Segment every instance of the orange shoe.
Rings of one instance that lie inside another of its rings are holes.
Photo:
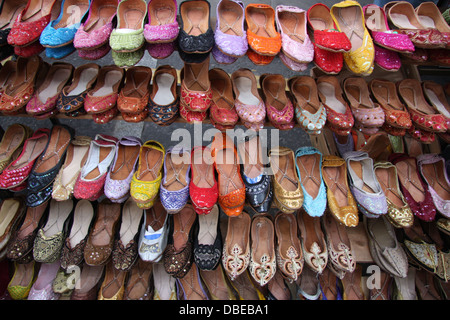
[[[270,5],[264,4],[250,4],[245,8],[246,22],[248,27],[247,32],[247,38],[250,48],[261,55],[266,56],[275,56],[281,51],[281,34],[275,29],[275,10]]]

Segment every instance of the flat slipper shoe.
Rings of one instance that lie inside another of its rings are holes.
[[[177,19],[177,14],[178,6],[176,0],[165,0],[161,1],[153,0],[148,1],[148,23],[145,24],[144,29],[144,37],[147,42],[153,44],[162,44],[174,42],[177,38],[179,33],[179,25]]]
[[[0,211],[1,216],[0,225],[0,251],[4,256],[3,252],[7,253],[3,250],[6,248],[11,238],[13,232],[22,218],[26,210],[23,206],[19,199],[9,198],[11,199],[5,199],[1,206]]]

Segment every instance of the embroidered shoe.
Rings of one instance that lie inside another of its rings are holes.
[[[153,44],[160,43],[169,43],[174,41],[177,39],[179,31],[179,27],[177,19],[177,10],[178,6],[176,0],[159,1],[155,0],[150,0],[148,3],[148,23],[144,27],[144,36],[146,41]]]

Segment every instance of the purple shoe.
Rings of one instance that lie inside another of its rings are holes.
[[[81,24],[74,37],[73,43],[75,48],[78,50],[90,50],[99,48],[108,43],[110,35],[113,29],[113,19],[115,18],[118,4],[118,0],[93,0],[91,6],[87,20]]]
[[[179,32],[179,25],[177,21],[177,9],[178,5],[176,0],[168,0],[161,4],[161,1],[154,1],[150,0],[148,4],[148,23],[144,27],[144,36],[147,42],[152,43],[166,43],[175,41]]]
[[[306,63],[300,63],[293,60],[286,56],[283,52],[284,51],[280,51],[278,55],[283,64],[289,69],[293,71],[299,72],[303,72],[304,71],[308,68],[308,64]]]
[[[135,171],[142,142],[139,138],[131,136],[125,136],[118,141],[116,145],[116,151],[115,158],[106,177],[104,188],[104,195],[112,201],[110,202],[121,203],[126,201],[129,196],[130,185],[132,177]]]
[[[233,0],[221,0],[217,6],[216,11],[217,22],[214,37],[217,48],[220,51],[225,55],[236,58],[242,57],[247,53],[248,47],[247,35],[244,26],[244,16],[245,18],[244,6],[241,1]],[[224,15],[225,11],[227,15]]]
[[[166,153],[164,163],[164,177],[161,183],[160,190],[160,195],[161,203],[169,214],[177,213],[182,209],[183,209],[189,199],[190,168],[190,152],[177,148],[170,148]]]
[[[151,57],[152,57],[156,59],[164,59],[170,56],[176,49],[176,43],[174,42],[169,42],[167,43],[147,43],[146,48]]]
[[[212,50],[212,55],[216,62],[220,64],[225,64],[225,65],[234,63],[238,58],[233,57],[225,54],[217,48],[217,44],[216,46],[215,44]]]

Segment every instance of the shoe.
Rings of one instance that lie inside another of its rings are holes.
[[[115,65],[118,67],[132,67],[136,65],[140,62],[143,57],[145,53],[145,47],[144,45],[138,49],[134,51],[128,52],[116,51],[112,50],[111,55]]]
[[[100,47],[96,49],[89,50],[81,49],[77,49],[78,55],[81,58],[87,60],[98,60],[102,58],[107,55],[110,51],[111,49],[108,42]]]
[[[117,9],[117,24],[110,34],[109,43],[112,50],[116,52],[133,52],[143,47],[145,43],[144,30],[144,26],[147,14],[147,3],[143,0],[127,0],[119,2]]]
[[[118,270],[114,268],[112,260],[105,265],[105,272],[103,280],[99,290],[97,300],[122,300],[124,295],[125,287],[125,281],[127,277],[128,273],[127,271]]]
[[[266,173],[264,164],[267,160],[263,156],[263,148],[261,138],[257,135],[252,137],[246,136],[243,142],[238,144],[238,150],[242,165],[241,168],[241,173],[246,189],[246,198],[248,203],[254,211],[256,213],[266,213],[270,210],[273,199],[273,190],[271,182],[271,177]]]
[[[194,261],[196,266],[202,271],[210,271],[216,269],[221,260],[223,246],[220,225],[220,215],[218,206],[216,204],[208,215],[199,215],[198,219],[199,225],[197,237],[194,237]]]
[[[89,13],[86,19],[80,25],[74,36],[73,43],[76,50],[91,51],[107,46],[109,47],[109,38],[113,29],[113,23],[114,19],[117,19],[117,10],[118,2],[114,0],[91,0],[91,4],[89,9]]]
[[[417,294],[415,288],[415,284],[416,268],[409,265],[407,277],[405,278],[394,277],[394,280],[392,298],[394,300],[417,300]]]
[[[61,6],[61,10],[58,17],[50,22],[43,30],[39,38],[41,45],[45,47],[56,48],[66,46],[73,43],[74,37],[83,20],[84,20],[88,13],[91,5],[91,1],[87,0],[67,1],[63,0]]]
[[[201,63],[185,63],[181,75],[181,89],[180,105],[186,108],[188,111],[205,113],[210,108],[212,100],[212,92],[211,85],[208,74],[210,57]]]
[[[17,69],[16,62],[11,60],[7,60],[4,64],[0,71],[0,82],[1,86],[0,93],[0,100],[1,102],[1,97],[5,88],[11,84],[14,81],[16,69]]]
[[[445,166],[445,160],[441,155],[429,153],[420,155],[416,159],[418,168],[425,182],[428,186],[428,190],[433,198],[433,202],[438,212],[440,213],[445,217],[450,218],[450,182],[446,173]]]
[[[295,116],[298,123],[308,134],[320,134],[325,125],[327,113],[324,106],[319,100],[317,86],[313,78],[308,76],[299,76],[289,80],[288,82],[289,90],[293,97],[295,112]]]
[[[84,165],[90,148],[91,138],[86,136],[75,136],[69,145],[66,154],[65,162],[61,167],[54,181],[52,191],[52,198],[59,201],[69,200],[73,195],[75,184],[81,170]]]
[[[4,249],[6,248],[10,240],[18,225],[21,221],[25,213],[26,209],[20,201],[20,199],[10,198],[3,200],[1,205],[0,212],[0,216],[2,217],[2,221],[0,223],[0,232],[1,230],[0,239],[0,252],[2,252],[2,257],[4,252],[6,253]]]
[[[291,100],[287,97],[285,89],[286,87],[286,82],[284,78],[281,74],[264,74],[260,76],[260,87],[262,91],[262,95],[266,108],[266,113],[269,120],[275,128],[282,129],[292,129],[294,126],[294,108]]]
[[[392,30],[402,34],[406,34],[417,48],[442,48],[446,46],[442,34],[437,29],[425,27],[421,22],[412,4],[406,1],[398,1],[387,8],[386,13],[390,21],[397,29]]]
[[[260,54],[250,48],[249,48],[246,55],[247,55],[248,59],[253,62],[253,64],[257,65],[258,66],[265,66],[269,64],[274,60],[275,56],[269,56]],[[278,55],[282,54],[285,56],[283,52],[281,50],[278,54]]]
[[[94,218],[94,208],[90,201],[84,200],[80,200],[75,207],[73,217],[73,221],[70,232],[64,242],[64,246],[62,247],[61,258],[60,257],[61,268],[67,269],[71,266],[79,266],[83,263],[84,257],[84,251],[88,235],[91,229]]]
[[[189,186],[189,191],[191,202],[195,210],[199,214],[209,214],[218,200],[219,188],[215,177],[215,173],[213,165],[213,159],[211,156],[211,149],[208,147],[194,147],[191,152],[191,178]]]
[[[48,218],[45,225],[40,229],[39,229],[34,242],[33,253],[33,257],[36,262],[47,263],[52,263],[59,260],[65,240],[73,220],[73,210],[74,208],[72,199],[61,202],[57,202],[55,199],[50,201]]]
[[[249,48],[259,54],[265,56],[274,56],[278,54],[282,47],[282,43],[281,34],[275,29],[275,10],[270,5],[264,4],[248,4],[245,9],[245,19],[247,26],[247,36]]]
[[[144,219],[140,233],[139,246],[139,255],[142,260],[156,263],[160,261],[163,252],[167,246],[168,234],[168,214],[158,199],[151,208],[145,210]]]
[[[234,58],[234,59],[242,57],[246,54],[248,49],[247,34],[244,26],[245,18],[245,10],[242,2],[235,0],[221,0],[217,5],[217,13],[216,15],[217,19],[216,28],[214,34],[215,46],[219,52],[221,52],[224,56]]]
[[[104,195],[113,202],[117,202],[121,203],[126,201],[129,196],[130,184],[132,177],[135,171],[142,142],[139,138],[131,136],[125,136],[119,140],[116,145],[116,152],[115,157],[106,176],[104,187]]]
[[[190,169],[190,153],[182,148],[169,148],[166,152],[164,163],[164,177],[161,183],[160,192],[160,196],[161,202],[168,213],[173,214],[177,213],[185,206],[188,201],[189,197]]]
[[[97,300],[99,290],[104,272],[104,266],[90,266],[85,263],[83,263],[79,281],[79,288],[75,287],[70,296],[70,300]]]
[[[347,177],[347,166],[344,159],[336,156],[324,155],[322,163],[322,172],[323,180],[327,188],[327,201],[330,211],[334,218],[348,227],[354,227],[358,225],[359,221],[357,206],[349,187]]]
[[[450,105],[447,100],[444,91],[443,87],[437,83],[433,81],[423,81],[422,86],[423,92],[427,100],[430,104],[435,110],[446,118],[447,133],[450,130]]]
[[[122,216],[120,204],[112,203],[107,200],[104,200],[98,204],[97,212],[92,230],[90,230],[84,250],[84,259],[87,264],[91,266],[96,266],[105,265],[111,256],[113,249],[116,233],[119,227],[120,218]],[[112,260],[109,264],[113,265]]]
[[[350,71],[356,74],[366,76],[372,74],[374,67],[374,59],[375,51],[372,39],[365,25],[364,14],[361,6],[358,2],[351,0],[346,0],[335,4],[331,8],[330,12],[338,31],[343,32],[346,34],[351,43],[351,50],[343,53],[346,65]]]
[[[350,108],[344,99],[342,90],[339,82],[337,78],[333,76],[322,76],[317,79],[317,87],[320,101],[324,104],[326,110],[327,120],[326,124],[331,131],[340,136],[348,136],[354,124],[354,118]]]
[[[6,59],[14,53],[14,47],[8,44],[8,36],[14,24],[18,17],[26,7],[28,1],[23,0],[21,1],[3,1],[0,7],[0,21],[2,21],[0,28],[0,45],[3,49],[0,55],[1,60]]]
[[[303,197],[303,209],[310,215],[316,217],[322,216],[325,211],[327,202],[325,185],[322,178],[322,172],[321,168],[322,162],[322,155],[320,151],[313,147],[301,147],[295,151],[296,169],[302,189]]]
[[[411,157],[406,154],[394,153],[389,156],[389,161],[396,166],[400,184],[400,189],[406,201],[417,218],[426,221],[434,221],[436,214],[436,208],[433,202],[433,199],[424,180],[421,177],[416,158]]]
[[[7,245],[6,252],[6,258],[12,261],[23,264],[31,262],[33,259],[33,248],[35,239],[38,231],[46,221],[48,214],[48,210],[47,210],[49,202],[47,202],[37,207],[27,207],[24,219],[20,226],[12,233],[11,238]],[[7,200],[5,200],[5,206]]]
[[[84,108],[88,114],[96,114],[105,112],[114,108],[118,100],[119,95],[125,80],[125,73],[124,69],[114,66],[104,66],[100,68],[95,86],[87,93],[85,100]]]
[[[155,263],[153,267],[154,294],[153,300],[177,300],[177,296],[176,279],[167,273],[165,270],[163,263]]]
[[[231,216],[235,216],[240,215],[244,207],[245,199],[245,186],[240,173],[240,166],[237,151],[233,141],[224,133],[218,133],[214,136],[211,147],[211,155],[214,161],[214,167],[218,175],[218,182],[219,190],[218,203],[226,215]]]
[[[328,252],[324,234],[321,229],[319,217],[312,217],[305,212],[301,210],[297,212],[297,222],[300,234],[302,249],[306,265],[318,274],[322,273],[326,266],[328,261]]]
[[[178,290],[178,300],[209,300],[209,297],[205,287],[201,280],[200,273],[199,275],[199,270],[194,263],[192,267],[188,272],[183,278],[177,278],[176,282]]]
[[[66,113],[74,111],[84,107],[84,102],[88,91],[92,89],[97,79],[98,74],[100,69],[100,66],[94,63],[89,63],[80,66],[74,69],[72,78],[70,83],[62,89],[57,101],[56,107],[60,113]]]
[[[281,49],[287,57],[299,63],[308,63],[312,61],[314,56],[314,47],[308,35],[307,28],[307,15],[306,11],[295,6],[278,5],[275,10],[275,20],[278,31],[281,35],[282,44]]]
[[[319,278],[320,275],[310,268],[305,268],[303,272],[301,277],[297,281],[297,291],[296,293],[299,300],[308,300],[312,301],[317,300],[320,298],[321,291],[320,287]]]
[[[178,213],[174,215],[169,215],[169,235],[167,245],[162,257],[162,259],[166,272],[176,278],[181,278],[185,277],[193,265],[193,251],[194,247],[193,240],[193,235],[198,223],[196,214],[192,206],[188,204]]]
[[[239,117],[245,126],[250,129],[254,129],[256,130],[263,129],[266,115],[266,107],[258,91],[258,84],[255,76],[250,69],[241,68],[241,69],[234,71],[231,76],[231,80],[233,85],[233,91],[235,95],[235,107]]]
[[[422,3],[415,8],[418,19],[422,25],[423,25],[427,28],[436,29],[442,34],[443,40],[446,49],[450,49],[450,27],[444,18],[439,8],[433,3]]]
[[[436,284],[436,280],[433,274],[424,270],[417,270],[415,280],[416,286],[415,284],[418,300],[442,300],[439,293],[439,288]]]
[[[168,65],[164,65],[158,67],[154,73],[153,78],[153,83],[148,102],[149,116],[155,124],[162,126],[166,126],[169,125],[175,121],[179,114],[179,107],[180,99],[177,93],[178,74],[174,68]]]
[[[8,282],[7,290],[10,296],[14,300],[26,300],[33,284],[35,282],[37,270],[35,261],[33,259],[31,262],[24,264],[14,262],[14,273],[9,283]]]
[[[435,133],[442,133],[447,131],[446,120],[444,116],[436,111],[425,99],[421,85],[418,80],[410,79],[404,79],[397,83],[398,92],[400,97],[404,102],[410,114],[414,126],[425,131]]]
[[[115,270],[129,271],[137,261],[138,257],[138,246],[139,232],[141,229],[141,225],[143,221],[143,209],[139,208],[132,198],[129,198],[124,204],[122,208],[121,221],[118,237],[114,240],[114,244],[111,256]]]
[[[355,128],[361,130],[361,132],[369,134],[375,134],[384,123],[385,121],[385,115],[383,110],[380,105],[372,101],[366,81],[362,78],[358,77],[349,77],[344,80],[343,87],[346,97],[349,102],[355,121]]]
[[[169,57],[176,51],[177,45],[176,41],[172,41],[174,42],[163,43],[147,44],[146,47],[147,52],[155,59],[165,59]]]
[[[270,167],[273,174],[272,179],[272,183],[274,190],[274,202],[278,209],[286,213],[293,213],[302,207],[304,198],[303,193],[296,168],[296,163],[294,153],[291,149],[284,147],[279,147],[274,149],[269,150]]]
[[[178,38],[178,46],[181,51],[192,54],[206,53],[211,51],[214,45],[214,33],[210,24],[210,14],[211,6],[209,2],[204,0],[186,0],[181,3],[179,8],[180,12],[180,28]]]
[[[234,127],[237,124],[239,117],[235,108],[235,100],[233,94],[233,87],[230,76],[223,70],[218,68],[214,68],[209,71],[208,76],[211,83],[212,95],[212,103],[210,107],[210,119],[214,124],[217,129]],[[221,0],[224,1],[228,1],[234,3],[232,0]]]
[[[350,273],[346,273],[345,276],[341,281],[343,289],[343,300],[366,300],[366,296],[362,286],[362,267],[358,264],[357,264],[354,272]]]
[[[307,15],[308,25],[313,32],[315,46],[321,50],[337,53],[347,52],[351,50],[352,45],[346,34],[337,30],[336,26],[330,13],[330,9],[323,3],[316,3],[307,10]]]
[[[76,199],[86,199],[92,201],[97,200],[104,192],[104,186],[107,174],[116,154],[116,147],[118,139],[114,137],[99,134],[90,143],[89,151],[74,186],[73,195]]]
[[[61,295],[59,293],[55,293],[52,288],[52,284],[57,275],[58,271],[60,267],[60,263],[61,262],[57,261],[52,263],[45,263],[40,266],[39,272],[35,281],[31,287],[28,296],[27,300],[59,300]]]
[[[342,294],[342,290],[340,287],[339,281],[336,275],[329,268],[325,268],[324,272],[319,276],[319,284],[321,291],[321,300],[343,300]]]
[[[56,62],[49,68],[44,80],[36,89],[33,95],[26,105],[26,112],[31,115],[42,115],[56,108],[57,102],[61,92],[63,89],[69,82],[72,78],[74,67],[70,63]]]
[[[363,7],[365,22],[366,26],[370,31],[374,44],[391,51],[411,53],[415,51],[414,45],[406,34],[392,32],[389,27],[387,17],[384,9],[374,4],[370,4]]]
[[[125,289],[123,300],[150,300],[153,296],[153,283],[152,278],[153,264],[139,259],[130,271],[128,277],[126,284]]]
[[[236,300],[235,295],[228,283],[226,279],[222,265],[218,264],[216,269],[206,271],[200,269],[200,275],[203,282],[206,288],[209,293],[211,300]]]
[[[117,101],[117,107],[121,113],[131,113],[135,114],[143,112],[147,106],[150,93],[150,85],[152,77],[152,72],[151,68],[143,66],[135,66],[127,69],[125,76],[124,85],[120,91]]]
[[[412,123],[410,115],[406,108],[406,106],[400,101],[395,83],[387,80],[379,79],[373,79],[368,84],[372,95],[384,111],[385,115],[385,122],[382,128],[392,134],[393,129],[401,129],[400,133],[395,135],[405,135],[407,129],[411,128]]]
[[[49,47],[45,48],[45,54],[48,58],[58,60],[64,59],[74,52],[75,52],[75,48],[72,43],[69,44],[64,46],[53,48],[54,47]]]
[[[250,245],[251,247],[250,240],[251,218],[249,214],[244,211],[239,216],[229,216],[227,230],[222,255],[222,265],[228,277],[233,281],[239,276],[243,274],[249,265],[251,252]]]
[[[11,124],[7,129],[3,135],[0,144],[0,173],[12,162],[19,156],[22,151],[23,146],[25,141],[32,135],[32,130],[26,126],[18,124]]]
[[[375,175],[381,186],[386,197],[388,208],[388,213],[386,216],[387,220],[396,228],[407,228],[411,226],[414,219],[414,215],[400,190],[398,179],[397,168],[390,162],[385,161],[383,162],[376,162],[374,165],[374,169]]]
[[[130,192],[131,196],[137,203],[140,208],[147,209],[153,205],[156,198],[159,193],[162,177],[162,169],[164,160],[165,150],[163,146],[157,141],[150,140],[142,144],[139,156],[138,167],[132,178],[130,186]]]
[[[25,184],[26,181],[37,159],[45,149],[49,140],[50,130],[46,128],[40,128],[34,132],[32,136],[26,140],[23,146],[22,151],[18,157],[6,167],[0,175],[0,187],[3,189],[13,189]]]
[[[373,258],[377,265],[390,275],[401,278],[407,277],[408,271],[408,259],[403,249],[397,240],[393,226],[383,217],[376,219],[370,219],[364,216],[364,224],[369,240],[369,246],[372,258]]]
[[[178,6],[176,0],[159,1],[151,0],[148,3],[148,23],[145,24],[144,29],[144,36],[146,41],[151,44],[169,43],[173,42],[177,39],[179,32],[179,25],[177,19],[177,10]]]
[[[27,2],[26,6],[15,20],[7,39],[8,44],[15,47],[23,47],[38,42],[41,34],[51,20],[56,18],[60,12],[61,8],[61,1],[57,0],[51,0],[47,2],[43,0],[33,0]]]
[[[359,210],[365,215],[370,218],[377,218],[387,213],[387,206],[386,197],[374,173],[373,164],[373,159],[369,157],[367,153],[362,151],[353,151],[345,154],[344,158],[347,164],[350,189],[357,202]]]
[[[283,51],[280,51],[279,55],[278,53],[278,56],[283,64],[289,69],[293,71],[299,72],[303,72],[304,71],[308,68],[308,64],[300,63],[297,62],[291,59],[284,54]],[[250,60],[250,55],[249,58]]]
[[[252,242],[249,266],[249,270],[252,277],[260,286],[264,286],[274,277],[276,270],[276,259],[274,237],[275,235],[273,223],[269,215],[264,214],[258,214],[252,218],[250,235]]]
[[[283,276],[283,278],[287,280],[291,283],[297,281],[303,271],[304,261],[303,253],[300,240],[298,236],[297,221],[294,214],[280,212],[275,215],[274,227],[276,236],[276,245],[277,267]]]

